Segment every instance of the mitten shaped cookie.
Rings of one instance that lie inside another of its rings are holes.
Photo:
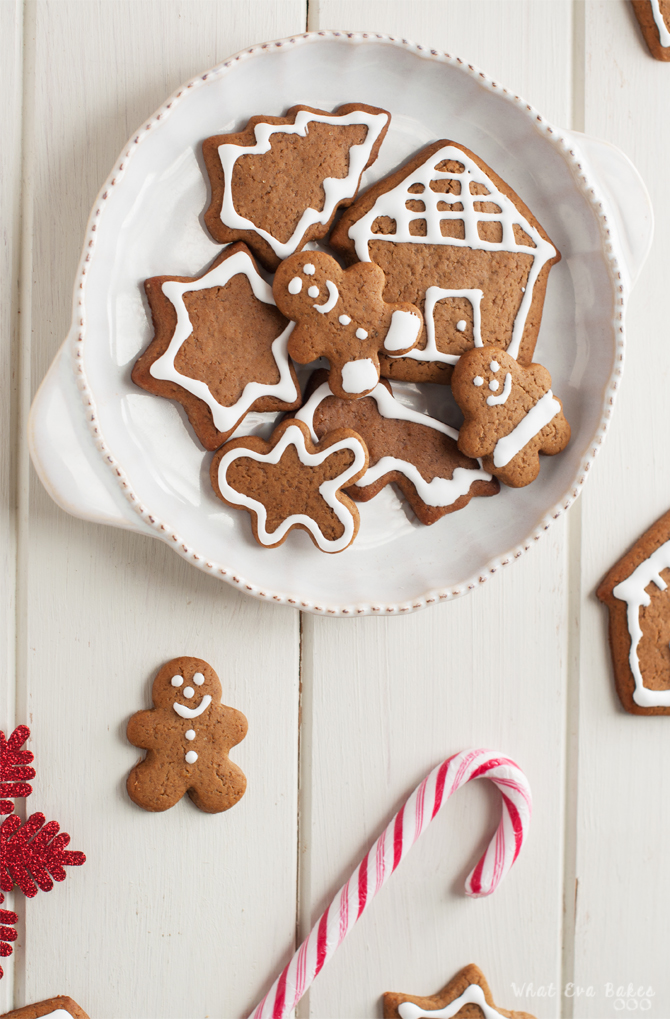
[[[246,776],[228,757],[229,750],[243,739],[247,731],[247,720],[242,713],[221,703],[222,688],[217,674],[205,661],[190,657],[178,657],[163,666],[154,680],[152,691],[153,709],[138,712],[131,717],[127,729],[127,738],[134,746],[149,750],[146,758],[134,767],[127,779],[128,794],[135,803],[147,810],[157,812],[170,808],[187,792],[197,807],[210,814],[228,810],[243,796],[246,788]]]
[[[532,482],[539,474],[539,453],[553,455],[563,450],[570,439],[570,427],[563,413],[561,402],[552,395],[550,373],[540,364],[521,365],[498,346],[474,347],[462,356],[454,369],[452,380],[453,394],[464,415],[464,423],[460,431],[458,446],[466,455],[482,459],[483,467],[511,487],[522,487]]]
[[[304,422],[287,419],[276,428],[268,442],[254,435],[228,442],[215,454],[211,469],[212,484],[217,496],[230,505],[246,509],[251,514],[254,537],[263,546],[273,548],[284,542],[290,530],[297,528],[307,531],[315,545],[324,552],[336,553],[347,548],[355,538],[359,524],[359,515],[353,501],[340,490],[356,482],[368,467],[368,452],[362,440],[352,429],[340,428],[330,432],[316,445],[311,441],[309,428]]]
[[[312,251],[295,254],[281,264],[274,278],[273,293],[278,309],[287,317],[297,323],[289,338],[288,352],[297,362],[306,364],[322,356],[328,358],[331,368],[329,382],[332,392],[342,399],[355,399],[370,392],[378,384],[380,372],[379,353],[402,354],[412,349],[417,342],[423,326],[422,316],[416,307],[408,303],[389,304],[382,299],[385,282],[384,272],[376,264],[360,262],[344,271],[334,258],[322,252]]]

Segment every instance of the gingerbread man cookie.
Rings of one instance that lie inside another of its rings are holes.
[[[329,382],[332,392],[342,399],[355,399],[370,392],[378,384],[380,373],[379,355],[381,351],[391,354],[406,354],[417,342],[423,326],[422,315],[414,305],[407,303],[389,304],[381,297],[385,286],[384,272],[376,264],[360,262],[344,271],[335,259],[321,251],[296,253],[281,264],[274,278],[273,293],[278,308],[284,315],[297,323],[289,338],[288,351],[293,359],[304,365],[322,356],[328,357],[331,368]]]
[[[247,720],[242,713],[221,703],[221,685],[217,674],[205,661],[190,657],[179,657],[165,664],[154,679],[152,691],[153,709],[138,712],[131,717],[127,729],[127,739],[135,746],[148,750],[147,757],[133,768],[126,782],[130,799],[146,810],[158,812],[172,807],[187,792],[197,807],[210,814],[228,810],[243,796],[246,788],[246,776],[228,757],[229,750],[246,736]]]
[[[458,446],[466,455],[482,459],[483,467],[511,487],[522,487],[532,482],[539,474],[539,453],[553,455],[563,450],[570,439],[570,427],[563,413],[561,402],[552,394],[550,373],[541,365],[534,363],[524,367],[501,348],[493,346],[473,348],[462,356],[454,369],[452,380],[452,392],[464,416],[464,423],[460,431]]]
[[[488,984],[481,970],[474,964],[465,967],[437,994],[426,997],[421,997],[393,992],[388,992],[383,995],[383,1019],[442,1019],[464,1019],[468,1017],[485,1017],[485,1019],[534,1019],[528,1013],[502,1009],[494,1003]]]
[[[216,494],[227,504],[247,510],[251,516],[254,536],[263,547],[273,548],[283,543],[293,528],[306,530],[314,543],[322,551],[332,553],[342,551],[350,545],[358,532],[359,514],[353,502],[341,489],[356,482],[367,471],[368,453],[363,440],[351,429],[339,428],[329,432],[318,445],[312,442],[308,425],[301,421],[286,418],[273,432],[269,442],[257,436],[249,436],[228,442],[215,454],[211,468],[211,481]]]

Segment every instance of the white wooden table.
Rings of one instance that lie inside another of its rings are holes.
[[[499,1004],[539,1016],[596,1019],[632,1012],[629,999],[617,1004],[617,987],[654,988],[649,1016],[670,1016],[667,952],[670,719],[626,716],[619,708],[610,674],[605,613],[592,594],[599,579],[632,541],[669,506],[666,298],[670,250],[669,132],[670,68],[649,58],[626,0],[25,0],[2,0],[0,7],[2,118],[1,371],[2,729],[30,724],[38,772],[29,806],[59,820],[89,860],[62,885],[30,902],[14,897],[23,918],[18,945],[0,985],[2,1009],[64,992],[77,999],[95,1019],[231,1019],[247,1015],[323,907],[419,779],[443,757],[471,745],[499,747],[521,763],[533,784],[535,812],[531,838],[517,867],[491,900],[469,901],[462,894],[463,879],[498,820],[496,793],[479,783],[458,794],[432,826],[299,1006],[298,1016],[340,1019],[379,1016],[383,990],[432,994],[466,962],[483,967]],[[552,121],[612,141],[633,159],[649,186],[657,218],[655,248],[629,305],[627,365],[610,434],[582,497],[527,556],[466,598],[402,618],[334,620],[260,603],[197,571],[157,541],[69,518],[52,503],[29,467],[24,430],[29,403],[69,326],[71,291],[89,207],[127,137],[181,82],[250,44],[307,29],[380,30],[460,54],[524,97]],[[162,662],[181,653],[207,658],[223,678],[224,700],[247,713],[250,734],[233,755],[249,777],[248,794],[229,814],[204,816],[187,799],[165,814],[142,813],[125,796],[125,776],[138,757],[123,735],[129,714],[149,704],[150,681]]]

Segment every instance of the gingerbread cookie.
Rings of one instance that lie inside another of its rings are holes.
[[[299,406],[300,394],[294,369],[286,353],[292,326],[277,310],[270,285],[260,276],[249,250],[241,243],[227,248],[204,275],[195,278],[166,276],[148,279],[144,285],[153,316],[154,338],[132,370],[132,381],[147,391],[181,402],[201,444],[207,449],[214,450],[226,440],[249,411],[283,411]]]
[[[306,364],[322,356],[328,358],[331,368],[329,381],[332,391],[342,399],[355,399],[373,389],[379,380],[379,351],[406,353],[417,343],[422,326],[422,318],[417,308],[407,302],[389,303],[382,298],[385,283],[383,270],[373,264],[360,262],[344,271],[334,258],[322,252],[311,251],[295,254],[281,264],[274,278],[273,291],[277,307],[297,324],[289,339],[288,349],[290,356],[300,363]]]
[[[284,117],[252,116],[242,132],[209,137],[203,143],[203,155],[211,186],[211,202],[203,218],[213,238],[221,242],[244,240],[268,269],[274,271],[282,260],[302,248],[307,241],[326,236],[338,207],[349,205],[356,194],[363,171],[374,162],[390,122],[390,113],[364,104],[350,103],[331,113],[301,105],[293,106]]]
[[[126,783],[129,796],[137,805],[154,812],[168,810],[187,793],[198,808],[210,814],[230,809],[244,794],[247,780],[241,769],[228,758],[228,752],[246,736],[247,720],[242,713],[221,703],[222,690],[218,676],[209,664],[197,658],[179,657],[165,664],[154,679],[152,691],[153,709],[136,712],[127,725],[127,738],[134,746],[149,750],[146,757],[131,770]]]
[[[483,467],[511,487],[522,487],[532,482],[539,473],[539,454],[553,455],[563,450],[570,439],[570,427],[563,413],[561,402],[552,394],[550,373],[541,365],[534,364],[524,367],[500,347],[489,346],[481,348],[473,348],[462,356],[454,370],[452,381],[453,394],[464,415],[464,423],[460,431],[458,445],[465,455],[482,458]]]
[[[425,327],[417,347],[397,361],[393,356],[382,355],[382,375],[417,382],[448,382],[459,356],[474,345],[497,344],[525,365],[531,362],[538,333],[549,271],[561,256],[544,230],[515,192],[480,158],[457,142],[441,140],[420,151],[405,167],[374,185],[347,210],[331,234],[330,244],[348,260],[372,261],[382,268],[386,277],[385,300],[412,302],[423,312]]]
[[[355,401],[343,401],[333,395],[324,372],[315,372],[307,391],[305,404],[294,416],[309,425],[314,442],[336,428],[352,428],[365,442],[369,455],[369,470],[345,492],[357,501],[368,501],[390,483],[395,483],[406,498],[420,522],[429,526],[449,513],[465,507],[473,497],[494,495],[499,491],[499,483],[474,460],[461,453],[457,446],[458,432],[444,423],[401,404],[394,398],[390,384],[383,379],[366,398]]]
[[[632,0],[633,9],[650,52],[655,59],[662,61],[670,61],[670,0]]]
[[[487,981],[479,968],[472,964],[465,967],[437,994],[427,997],[420,997],[387,991],[383,996],[383,1019],[418,1019],[422,1017],[434,1019],[534,1019],[527,1013],[502,1009],[494,1003]]]
[[[230,441],[215,454],[211,468],[211,478],[215,493],[227,504],[247,510],[251,516],[254,536],[261,545],[273,549],[284,542],[290,530],[297,528],[307,531],[315,545],[324,552],[338,553],[350,545],[358,531],[359,515],[354,503],[340,490],[358,481],[368,466],[367,450],[360,437],[350,429],[337,429],[327,435],[316,445],[312,443],[308,426],[301,421],[286,419],[274,431],[269,442],[255,436]]]
[[[67,996],[56,996],[40,1002],[22,1007],[2,1015],[1,1019],[40,1019],[40,1017],[51,1017],[51,1019],[89,1019],[88,1015],[74,1000]]]
[[[640,537],[630,550],[610,570],[597,589],[597,596],[609,608],[609,637],[617,691],[623,706],[630,714],[670,715],[670,544],[670,512],[667,512]]]

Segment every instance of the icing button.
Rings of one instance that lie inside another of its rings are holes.
[[[348,316],[343,314],[344,315],[339,316],[339,323],[344,326],[350,324],[351,320],[352,319]]]
[[[198,754],[194,751],[188,751],[185,756],[185,762],[188,764],[194,764],[198,759]]]
[[[186,731],[184,735],[187,740],[191,741],[195,739],[196,735],[195,731],[192,729],[190,729]]]
[[[358,328],[355,334],[357,338],[362,340],[367,338],[369,336],[368,335],[367,331],[361,328]]]

